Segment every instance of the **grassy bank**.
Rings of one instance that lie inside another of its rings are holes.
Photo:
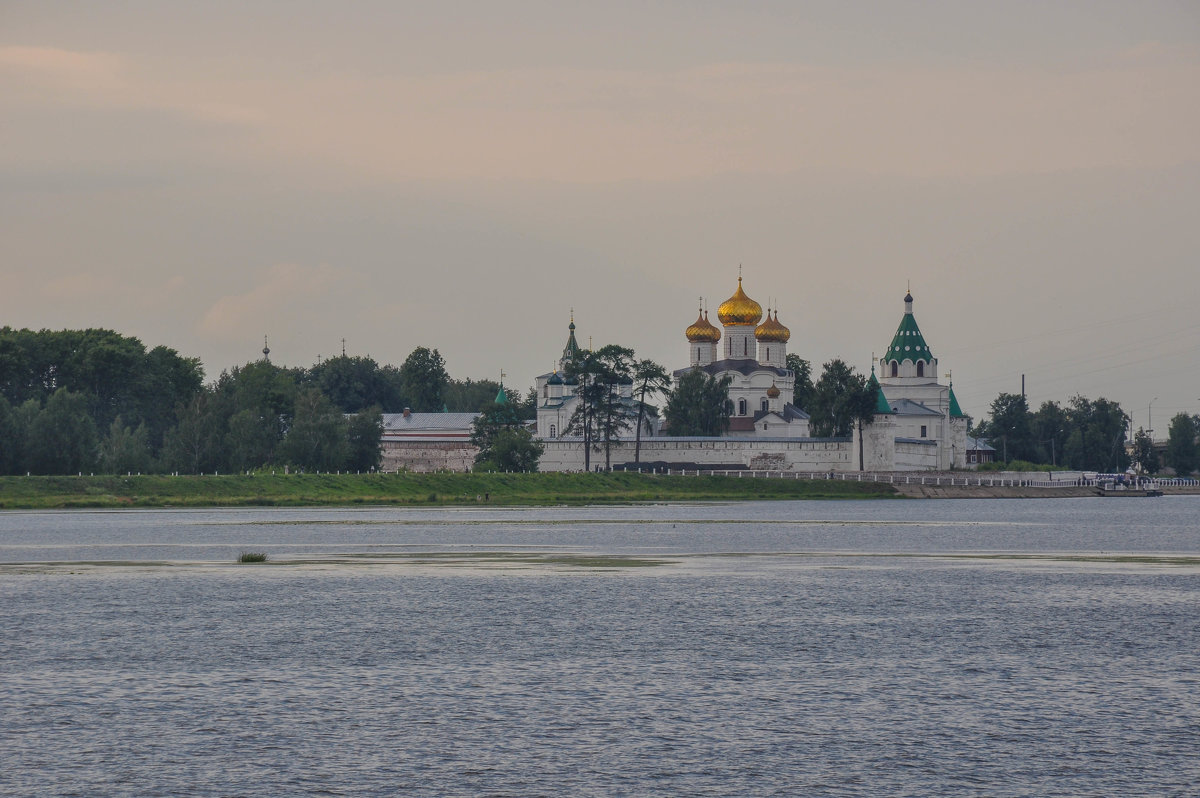
[[[687,477],[623,473],[601,474],[439,474],[310,475],[106,476],[62,476],[0,477],[0,509],[163,507],[390,505],[423,506],[453,504],[538,505],[703,500],[883,498],[897,495],[891,486],[873,483],[724,477]]]

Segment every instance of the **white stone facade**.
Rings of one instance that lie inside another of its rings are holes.
[[[763,470],[826,471],[855,471],[861,468],[870,471],[945,470],[967,467],[967,420],[958,409],[951,385],[938,384],[937,364],[912,315],[912,294],[905,296],[905,313],[886,355],[880,359],[879,406],[875,419],[848,439],[811,439],[808,414],[790,404],[796,376],[785,365],[790,332],[768,313],[761,325],[762,308],[743,293],[740,278],[737,293],[720,307],[721,331],[709,323],[704,313],[687,329],[689,366],[674,373],[676,380],[697,367],[718,378],[730,377],[730,431],[720,438],[660,437],[652,427],[643,430],[640,458],[641,463],[675,463],[703,467],[738,466]],[[575,348],[574,320],[559,371],[538,377],[538,435],[547,446],[539,464],[543,471],[571,471],[584,469],[583,441],[564,432],[579,401],[574,387],[562,380],[561,369]],[[634,462],[635,450],[632,428],[610,447],[613,466]],[[604,460],[603,452],[592,451],[592,467]]]

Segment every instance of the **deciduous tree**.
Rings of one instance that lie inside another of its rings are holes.
[[[421,345],[411,352],[400,369],[403,391],[412,410],[416,412],[439,412],[445,407],[444,390],[449,378],[445,368],[445,362],[437,349],[431,350]]]
[[[1166,463],[1174,469],[1178,475],[1185,476],[1194,472],[1200,465],[1200,447],[1197,440],[1200,429],[1197,417],[1184,413],[1179,413],[1170,420],[1166,453]]]
[[[1151,437],[1145,430],[1139,428],[1133,439],[1133,461],[1139,465],[1142,472],[1149,474],[1156,474],[1159,470],[1159,458]]]
[[[728,394],[731,378],[727,375],[719,379],[696,367],[683,374],[668,397],[664,411],[668,436],[696,436],[711,437],[723,435],[729,428],[731,409]]]
[[[801,358],[796,354],[787,354],[786,359],[786,367],[794,372],[795,378],[792,400],[793,405],[806,411],[811,407],[814,390],[811,372],[811,365],[809,361]]]

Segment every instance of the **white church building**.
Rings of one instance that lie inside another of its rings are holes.
[[[729,430],[720,437],[677,437],[661,434],[656,421],[643,428],[640,462],[695,467],[743,467],[761,470],[852,471],[860,469],[857,430],[852,438],[811,438],[808,412],[791,403],[796,375],[785,366],[790,332],[778,319],[778,310],[763,312],[762,306],[745,294],[740,276],[735,293],[718,307],[719,330],[703,311],[685,331],[689,354],[689,365],[674,372],[675,381],[696,368],[718,378],[729,377]],[[913,299],[910,292],[904,297],[904,313],[886,353],[878,360],[879,378],[872,367],[871,382],[878,388],[875,420],[864,427],[862,445],[863,468],[868,471],[941,470],[966,467],[967,421],[956,400],[951,384],[938,383],[938,365],[913,316]],[[537,435],[546,446],[539,465],[543,471],[582,470],[584,461],[583,442],[564,433],[579,401],[578,386],[563,374],[567,362],[580,351],[572,318],[567,342],[555,371],[538,377]],[[634,432],[631,428],[613,446],[613,465],[634,462]],[[625,399],[633,402],[631,384]]]

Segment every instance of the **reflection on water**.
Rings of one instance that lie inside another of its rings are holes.
[[[520,510],[286,510],[0,513],[0,719],[0,795],[611,795],[630,794],[797,795],[1186,795],[1200,782],[1200,619],[1200,500],[1173,497],[1141,501],[1070,500],[690,505]],[[246,550],[268,552],[267,564],[235,565]]]

